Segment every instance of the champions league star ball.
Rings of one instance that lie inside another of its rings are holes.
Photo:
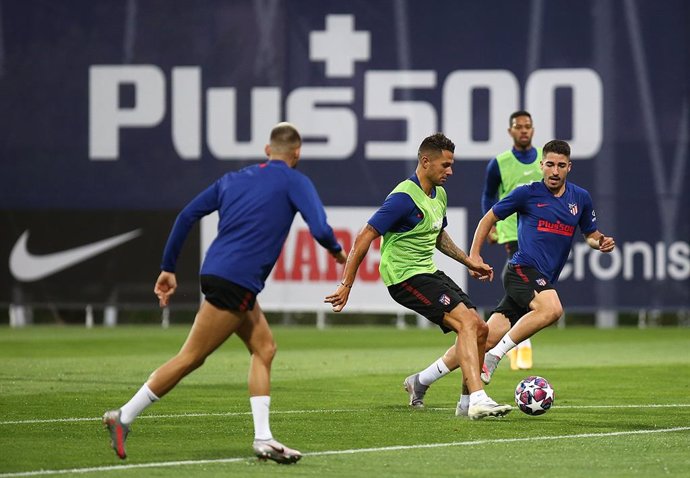
[[[553,389],[547,380],[538,376],[530,376],[521,381],[517,386],[515,392],[515,401],[519,409],[523,412],[529,415],[541,415],[550,409],[553,404],[555,398]]]

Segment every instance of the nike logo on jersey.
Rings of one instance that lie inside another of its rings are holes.
[[[533,174],[533,171],[527,171],[523,172],[523,175],[526,176]]]
[[[537,203],[537,207],[540,208],[549,206],[549,204],[547,203]]]
[[[28,251],[27,244],[29,233],[28,229],[21,235],[12,249],[9,260],[10,271],[16,280],[27,282],[37,281],[87,260],[106,251],[116,247],[141,235],[141,229],[133,231],[64,251],[41,255],[35,255]]]

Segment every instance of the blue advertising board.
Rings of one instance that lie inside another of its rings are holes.
[[[300,169],[312,178],[325,204],[334,207],[377,207],[396,184],[414,171],[418,142],[433,132],[442,131],[456,143],[454,174],[447,184],[450,207],[466,208],[469,238],[481,216],[480,200],[487,161],[512,146],[507,130],[509,113],[526,108],[533,115],[536,146],[554,138],[566,139],[573,147],[571,181],[591,191],[601,231],[616,238],[618,250],[606,256],[591,250],[578,238],[558,289],[567,308],[687,308],[690,303],[690,201],[682,189],[689,183],[690,5],[682,0],[649,3],[638,0],[497,2],[376,0],[351,2],[306,0],[55,2],[32,0],[2,3],[0,59],[0,208],[3,225],[0,252],[6,259],[0,273],[4,303],[13,300],[7,291],[33,287],[32,301],[42,302],[36,281],[62,281],[60,274],[29,280],[10,266],[10,256],[26,231],[40,226],[53,210],[61,214],[109,213],[159,214],[168,219],[204,187],[226,172],[261,160],[270,127],[283,119],[297,124],[305,140]],[[490,308],[501,295],[501,286],[469,281],[467,288],[476,304]],[[127,268],[128,257],[158,257],[162,253],[132,239],[133,256],[95,257]],[[92,223],[70,220],[58,232],[76,247]],[[91,269],[67,271],[76,289],[82,281],[97,282]],[[500,247],[486,247],[486,259],[499,269],[505,258]],[[156,270],[139,279],[119,277],[125,291],[127,281],[153,281]],[[155,228],[155,244],[164,243],[167,227]],[[69,246],[57,240],[53,250]],[[24,247],[31,249],[31,235]]]

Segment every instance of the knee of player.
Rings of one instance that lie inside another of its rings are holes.
[[[562,316],[564,311],[562,306],[559,302],[552,304],[550,304],[546,311],[548,322],[551,323],[555,322]]]
[[[556,321],[563,315],[564,311],[563,307],[559,304],[558,305],[558,306],[554,308],[552,317],[552,321],[554,322]]]
[[[474,309],[468,309],[460,310],[457,308],[447,314],[446,319],[451,327],[457,332],[470,331],[470,332],[479,333],[480,324],[483,325],[483,321],[479,320],[478,315]]]
[[[261,360],[267,363],[271,362],[275,356],[277,352],[277,346],[274,340],[270,340],[262,343],[258,346],[254,352]]]
[[[267,347],[267,351],[270,356],[271,360],[272,359],[274,358],[276,354],[278,349],[276,343],[272,339],[270,343]]]
[[[537,312],[543,322],[545,322],[547,326],[558,320],[563,314],[563,307],[557,294],[553,293],[555,291],[547,291],[540,293],[530,305],[530,308]]]

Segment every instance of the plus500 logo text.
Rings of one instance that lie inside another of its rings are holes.
[[[283,118],[297,125],[306,141],[302,153],[303,158],[337,160],[350,158],[359,144],[358,131],[365,129],[375,136],[376,130],[367,126],[367,121],[394,121],[405,125],[404,138],[364,141],[364,157],[369,160],[400,160],[414,155],[421,139],[436,131],[442,131],[458,144],[456,158],[486,160],[507,147],[508,116],[520,107],[521,92],[524,97],[524,108],[531,112],[535,122],[535,145],[556,137],[556,89],[571,90],[572,103],[568,109],[571,138],[565,138],[571,143],[574,158],[591,158],[600,151],[603,133],[603,95],[601,78],[591,69],[536,70],[527,78],[523,93],[514,74],[505,70],[459,70],[451,72],[441,82],[436,71],[365,71],[362,93],[351,86],[335,87],[299,87],[288,92],[276,87],[252,87],[249,97],[251,104],[251,138],[247,141],[237,140],[237,89],[232,87],[215,87],[202,91],[202,71],[200,67],[174,67],[169,78],[155,65],[122,66],[99,65],[89,68],[89,157],[93,160],[117,160],[120,155],[120,136],[129,129],[155,127],[169,114],[171,127],[171,142],[179,156],[188,161],[201,159],[204,142],[213,156],[223,160],[260,158],[269,130]],[[479,141],[473,137],[473,94],[479,90],[488,92],[488,139]],[[441,93],[440,106],[426,101],[403,99],[405,90],[439,89]],[[130,107],[121,107],[123,85],[134,89],[135,103]],[[360,97],[363,102],[362,117],[358,117],[353,108]],[[169,89],[170,105],[165,101]]]

